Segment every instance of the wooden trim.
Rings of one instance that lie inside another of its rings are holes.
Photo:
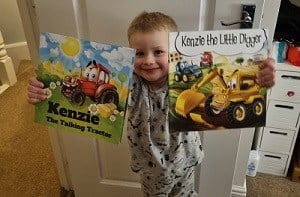
[[[54,128],[48,128],[49,134],[50,139],[54,155],[58,172],[60,181],[62,187],[67,190],[71,190],[72,188],[67,161],[65,154],[64,148],[60,135],[56,129]]]
[[[17,79],[12,61],[12,60],[7,54],[7,52],[5,48],[5,44],[3,39],[1,31],[0,32],[0,83],[0,93],[2,93],[10,86],[14,85],[17,81]]]
[[[247,190],[246,185],[246,180],[245,178],[244,185],[242,186],[233,185],[232,188],[231,197],[246,197]]]
[[[22,22],[25,35],[26,38],[29,51],[33,65],[37,66],[39,62],[39,57],[38,53],[39,45],[39,30],[37,17],[35,11],[35,5],[33,0],[17,0],[18,7]]]
[[[37,66],[39,62],[39,36],[40,32],[36,13],[34,0],[17,0],[19,10],[23,25],[24,31],[26,38],[29,50],[31,56],[31,60],[34,66]],[[66,191],[72,189],[72,185],[70,180],[70,176],[68,172],[67,161],[64,154],[64,149],[60,142],[59,135],[54,131],[50,131],[56,129],[48,129],[54,155],[61,185]]]

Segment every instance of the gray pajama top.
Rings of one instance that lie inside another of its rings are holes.
[[[133,73],[132,85],[128,102],[128,113],[127,136],[131,154],[131,167],[134,172],[139,172],[141,169],[143,173],[165,173],[185,170],[188,168],[194,167],[202,161],[204,155],[202,149],[199,132],[181,132],[171,133],[169,132],[168,113],[169,108],[168,99],[168,89],[167,85],[156,91],[152,91],[147,85],[144,80]]]

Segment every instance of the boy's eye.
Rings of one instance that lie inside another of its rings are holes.
[[[160,55],[165,52],[161,50],[157,50],[153,53],[155,53],[155,55]]]
[[[143,56],[145,54],[142,52],[136,52],[136,56]]]

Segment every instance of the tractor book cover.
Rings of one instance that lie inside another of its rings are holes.
[[[267,90],[256,83],[256,75],[259,70],[259,65],[268,57],[268,31],[265,29],[240,29],[236,30],[171,32],[169,35],[169,62],[170,66],[169,73],[169,127],[171,132],[184,131],[193,131],[216,130],[235,128],[257,127],[265,125],[266,107],[266,100]]]
[[[135,53],[134,49],[108,44],[103,44],[73,37],[49,33],[41,33],[39,50],[40,60],[37,77],[39,81],[43,82],[45,90],[48,98],[35,106],[35,121],[45,125],[103,140],[116,144],[121,141],[130,82],[132,76]]]

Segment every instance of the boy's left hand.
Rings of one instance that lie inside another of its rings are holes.
[[[260,66],[260,70],[257,74],[256,77],[256,81],[259,85],[263,87],[270,88],[275,84],[275,69],[274,64],[275,66],[275,60],[272,58],[267,58]]]

